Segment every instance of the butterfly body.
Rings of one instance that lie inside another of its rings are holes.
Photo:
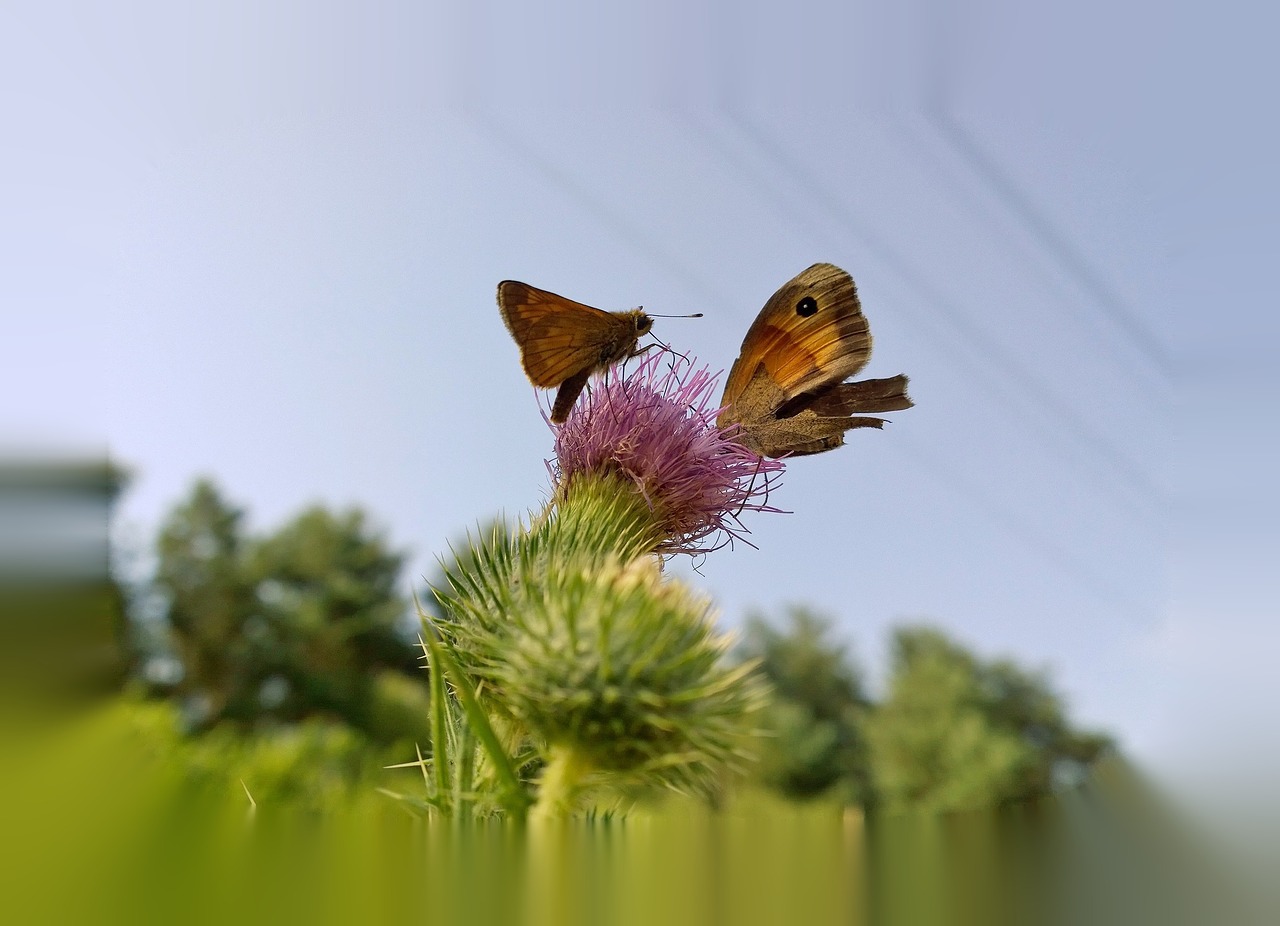
[[[819,453],[843,445],[846,430],[861,427],[881,427],[884,420],[870,415],[912,407],[906,393],[907,377],[901,375],[885,379],[843,382],[866,366],[873,341],[851,276],[832,264],[815,264],[785,284],[769,299],[744,338],[743,346],[727,378],[718,423],[722,427],[737,426],[736,438],[755,453],[770,457]]]
[[[652,319],[639,309],[617,312],[604,311],[522,283],[508,280],[498,284],[497,298],[503,320],[520,350],[522,367],[532,384],[540,388],[558,388],[551,414],[552,422],[562,423],[592,374],[642,352],[637,346],[640,338],[652,329]]]

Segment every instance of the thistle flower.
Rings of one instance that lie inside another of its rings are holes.
[[[579,476],[615,474],[635,485],[664,538],[653,552],[703,554],[744,537],[747,531],[739,519],[743,511],[780,511],[767,503],[785,465],[756,455],[715,424],[718,408],[709,406],[719,378],[705,367],[694,371],[692,361],[680,357],[668,364],[666,354],[652,354],[626,377],[596,377],[590,394],[573,409],[565,423],[556,429],[554,478],[562,494]],[[703,543],[718,534],[720,539]]]
[[[472,543],[466,566],[446,572],[449,588],[436,590],[445,611],[434,623],[457,677],[450,680],[466,696],[475,729],[490,730],[491,765],[513,780],[531,754],[542,760],[536,786],[535,814],[557,816],[572,812],[586,792],[638,793],[656,785],[697,792],[742,759],[764,691],[752,668],[727,658],[728,639],[716,633],[709,603],[679,582],[664,579],[653,553],[703,553],[743,536],[742,511],[777,511],[766,502],[784,465],[757,456],[716,425],[717,408],[709,407],[717,378],[686,360],[670,364],[653,355],[625,378],[596,378],[592,392],[556,431],[555,495],[531,526]]]

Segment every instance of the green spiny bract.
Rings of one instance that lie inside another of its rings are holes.
[[[466,566],[448,572],[451,588],[438,593],[448,613],[437,627],[476,685],[477,693],[513,748],[526,739],[547,757],[571,755],[578,788],[595,783],[621,790],[659,786],[688,790],[706,786],[722,768],[738,764],[749,719],[762,701],[762,688],[749,667],[732,665],[726,657],[728,640],[714,631],[708,602],[678,583],[664,581],[651,553],[661,538],[646,502],[624,478],[583,475],[557,495],[553,509],[530,531],[498,532],[472,548]]]
[[[744,720],[757,709],[762,694],[748,667],[732,666],[725,657],[728,640],[714,631],[708,602],[677,583],[664,582],[653,562],[637,560],[584,570],[572,564],[547,571],[543,587],[517,595],[510,650],[488,677],[505,698],[510,713],[551,747],[571,749],[586,766],[598,771],[683,789],[698,787],[719,767],[736,764]]]

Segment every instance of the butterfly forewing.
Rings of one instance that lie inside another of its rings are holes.
[[[851,276],[832,264],[815,264],[779,289],[766,304],[744,339],[742,350],[726,384],[725,397],[728,402],[739,396],[761,365],[788,398],[852,376],[866,364],[871,352],[871,337]]]
[[[533,384],[541,388],[552,388],[595,368],[599,363],[601,345],[611,344],[628,335],[629,323],[622,317],[516,281],[503,281],[498,288],[498,302],[503,319],[520,350],[522,366]]]
[[[559,387],[551,413],[552,423],[563,423],[593,372],[606,370],[614,364],[643,352],[637,348],[638,339],[652,328],[652,320],[638,308],[623,312],[607,312],[516,281],[504,281],[499,284],[497,297],[503,319],[520,350],[522,365],[533,385],[543,388]]]

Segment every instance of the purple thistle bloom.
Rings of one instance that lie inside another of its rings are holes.
[[[628,376],[595,376],[590,393],[574,407],[565,423],[556,430],[554,475],[558,484],[567,486],[577,474],[618,472],[636,485],[668,537],[654,552],[700,554],[717,549],[748,533],[739,518],[743,511],[781,511],[766,502],[785,467],[781,461],[762,458],[732,438],[736,426],[722,431],[716,424],[717,407],[708,407],[719,378],[704,367],[693,373],[693,361],[677,357],[671,364],[665,352],[648,355]],[[709,546],[699,542],[719,533],[723,537]]]

